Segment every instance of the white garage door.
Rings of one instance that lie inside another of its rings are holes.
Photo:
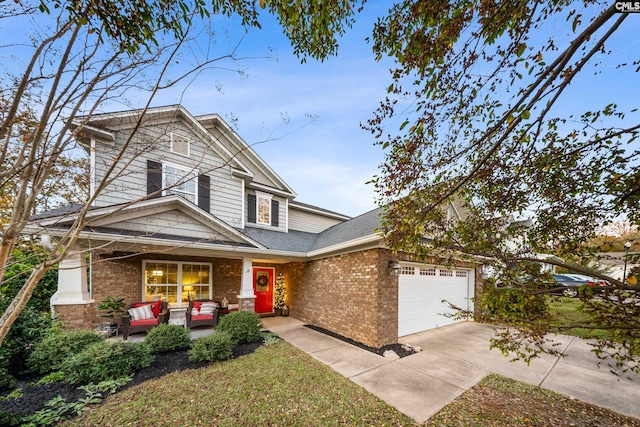
[[[441,301],[445,300],[456,306],[471,310],[474,286],[474,277],[473,270],[461,269],[449,269],[445,267],[403,264],[399,278],[398,336],[402,336],[455,323],[459,321],[441,314],[446,313],[454,313],[447,304]]]

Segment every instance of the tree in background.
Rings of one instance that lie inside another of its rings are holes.
[[[617,11],[613,3],[540,1],[526,2],[456,2],[404,0],[394,5],[387,16],[377,20],[372,40],[377,57],[391,56],[396,64],[386,98],[366,125],[387,155],[380,172],[373,180],[382,206],[387,208],[382,231],[394,250],[444,258],[450,262],[459,259],[475,260],[491,266],[495,274],[487,283],[508,284],[507,291],[488,290],[476,303],[492,321],[512,326],[494,336],[492,344],[527,360],[541,352],[556,353],[544,337],[549,332],[563,330],[549,318],[549,275],[540,269],[544,262],[610,281],[603,304],[584,297],[591,320],[581,327],[609,330],[616,339],[601,342],[602,358],[608,348],[617,363],[624,364],[640,353],[640,311],[626,291],[639,290],[588,268],[596,250],[586,243],[598,228],[623,215],[635,226],[640,222],[640,150],[636,139],[640,128],[636,107],[619,107],[616,102],[625,100],[625,90],[634,80],[640,58],[621,34],[632,27],[630,16]],[[590,99],[593,105],[563,104],[574,82],[588,77],[591,87],[607,87],[607,99]],[[464,214],[459,222],[443,205],[454,200]],[[600,72],[617,70],[616,78],[626,83],[619,85]],[[630,363],[628,367],[640,373],[640,365]],[[556,255],[544,260],[538,254]]]
[[[193,52],[209,52],[208,46],[194,46],[203,42],[202,35],[212,15],[237,16],[245,26],[260,27],[256,2],[231,0],[123,1],[81,2],[61,0],[4,2],[0,14],[3,25],[16,28],[15,43],[4,43],[0,50],[0,58],[4,66],[0,72],[0,135],[2,146],[0,154],[0,195],[3,201],[2,239],[0,243],[0,283],[4,283],[8,269],[16,262],[11,256],[29,217],[40,203],[46,207],[52,195],[59,196],[55,187],[57,170],[66,169],[64,162],[73,158],[76,149],[75,136],[83,132],[84,125],[94,113],[102,112],[110,104],[126,104],[130,94],[146,96],[138,123],[158,92],[187,80],[222,61],[239,61],[233,49],[214,55],[186,56]],[[348,1],[317,2],[299,1],[284,3],[277,1],[261,0],[258,5],[276,16],[298,55],[321,59],[337,52],[336,37],[351,25],[353,11]],[[95,184],[94,195],[83,200],[77,219],[67,234],[58,240],[55,248],[49,250],[33,244],[27,250],[38,260],[25,282],[0,316],[0,344],[6,336],[17,317],[25,307],[42,277],[66,256],[77,240],[78,232],[87,226],[86,214],[96,195],[126,166],[116,156],[104,181]],[[85,121],[72,128],[65,126],[81,116]],[[129,150],[136,131],[125,143],[122,154]],[[189,69],[179,68],[184,61],[193,64]],[[210,37],[205,43],[213,44]]]
[[[640,231],[637,226],[633,226],[627,221],[615,221],[599,230],[594,238],[590,239],[589,244],[593,246],[598,252],[623,252],[625,242],[631,243],[630,252],[636,252],[640,251]]]

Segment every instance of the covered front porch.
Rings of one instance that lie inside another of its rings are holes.
[[[272,315],[275,311],[274,306],[276,295],[285,296],[287,283],[286,259],[258,259],[248,256],[233,258],[217,253],[213,256],[197,256],[190,254],[180,254],[181,250],[131,253],[104,251],[92,251],[89,257],[80,251],[66,258],[60,265],[58,290],[51,300],[53,312],[70,328],[95,328],[109,320],[100,316],[99,305],[107,296],[123,296],[126,304],[148,301],[165,301],[168,305],[171,319],[177,321],[184,316],[190,300],[213,300],[230,308],[256,312],[261,315]],[[204,251],[200,251],[204,255],[208,254]]]

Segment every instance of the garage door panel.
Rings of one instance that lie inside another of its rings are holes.
[[[402,336],[454,323],[459,321],[441,314],[446,313],[453,314],[454,312],[444,300],[464,309],[472,308],[473,286],[473,277],[472,270],[454,269],[450,270],[443,267],[421,267],[403,266],[402,273],[399,278],[398,334]]]

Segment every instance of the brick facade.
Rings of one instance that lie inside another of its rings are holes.
[[[76,329],[87,329],[95,324],[96,308],[96,303],[91,303],[89,304],[76,304],[54,305],[54,311],[57,319],[62,321],[67,329],[75,330]]]
[[[372,347],[379,347],[398,342],[398,278],[389,267],[389,260],[417,261],[407,254],[395,255],[386,249],[377,248],[312,261],[281,264],[255,263],[254,267],[262,266],[275,267],[275,274],[282,273],[285,279],[286,293],[285,302],[289,307],[291,316],[300,320],[332,331]],[[58,313],[67,319],[68,326],[74,328],[95,326],[103,321],[98,315],[96,307],[106,295],[123,295],[128,303],[142,300],[142,260],[169,260],[187,262],[204,262],[213,264],[213,298],[219,301],[226,297],[229,303],[237,303],[242,281],[242,259],[192,257],[145,254],[128,257],[117,254],[94,254],[92,265],[92,294],[95,304],[56,307]],[[476,297],[480,295],[482,287],[480,272],[476,269],[475,277]],[[432,264],[442,264],[442,260],[430,259],[425,262]],[[474,268],[472,264],[460,263],[461,267]]]
[[[287,302],[292,316],[304,322],[327,329],[372,347],[379,347],[398,342],[398,276],[394,275],[389,266],[389,260],[418,261],[408,254],[393,255],[388,249],[373,249],[365,251],[342,255],[310,262],[286,264],[282,266],[287,288]],[[478,298],[482,289],[482,280],[479,269],[475,269],[475,294]],[[424,261],[429,264],[442,265],[444,261],[435,258]],[[473,264],[460,262],[458,266],[468,268],[476,268]],[[479,304],[475,304],[477,313],[479,309]]]
[[[287,303],[290,307],[290,315],[305,322],[330,330],[367,345],[376,347],[397,342],[397,278],[388,272],[388,251],[381,249],[373,249],[365,251],[342,255],[305,263],[286,264],[282,266],[287,286]]]

